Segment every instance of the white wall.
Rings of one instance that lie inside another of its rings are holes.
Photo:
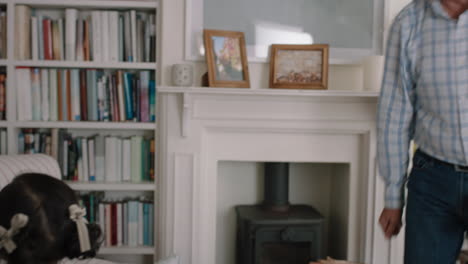
[[[227,226],[233,226],[232,210],[228,210],[235,204],[250,203],[254,204],[261,200],[261,185],[258,165],[253,163],[223,162],[220,168],[220,174],[223,179],[218,187],[224,194],[218,206],[219,212],[217,223],[223,223]],[[160,12],[162,24],[160,28],[161,32],[160,69],[160,84],[164,86],[171,86],[171,65],[178,63],[186,63],[184,59],[185,23],[185,0],[161,0],[162,12]],[[330,65],[329,84],[329,90],[361,90],[363,85],[362,74],[362,68],[358,66],[348,66]],[[233,258],[232,243],[234,235],[232,229],[218,226],[217,238],[220,244],[216,263],[232,263]],[[268,83],[269,65],[260,63],[249,63],[251,83],[251,87],[255,89],[267,89]],[[411,0],[387,0],[386,18],[385,27],[387,32],[392,19]],[[396,246],[392,246],[392,256],[396,256],[393,263],[402,263],[402,244],[401,239],[393,241]],[[206,70],[205,63],[194,63],[196,72],[195,79],[199,81],[201,76]],[[234,194],[232,186],[240,186],[245,193],[241,196]],[[299,177],[303,177],[311,171],[320,173],[321,169],[313,169],[308,172],[298,173]],[[291,202],[301,201],[303,199],[291,193]],[[197,81],[194,85],[199,86],[201,82]]]
[[[167,86],[171,85],[170,75],[171,69],[171,65],[184,62],[185,20],[185,0],[162,0],[162,26],[161,31],[162,35],[161,52],[161,85]],[[363,85],[362,74],[362,69],[358,66],[348,66],[330,65],[329,84],[329,90],[361,90]],[[249,63],[251,82],[251,87],[257,89],[268,87],[269,66],[265,63]],[[403,6],[407,4],[410,0],[387,0],[388,9],[386,11],[387,17],[385,25],[387,29],[390,24],[390,21]],[[196,62],[194,63],[196,71],[195,79],[199,80],[194,84],[199,87],[201,75],[206,71],[205,63]]]

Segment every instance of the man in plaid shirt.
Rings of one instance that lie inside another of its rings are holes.
[[[397,235],[402,225],[402,210],[404,206],[404,192],[409,156],[408,152],[410,141],[414,140],[418,149],[413,158],[413,165],[407,184],[408,192],[406,215],[405,264],[454,263],[460,250],[465,232],[468,228],[468,11],[468,0],[413,0],[396,18],[391,29],[387,48],[385,69],[378,114],[378,157],[379,171],[386,184],[385,199],[385,207],[379,220],[387,238]]]

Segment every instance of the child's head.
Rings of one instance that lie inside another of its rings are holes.
[[[6,260],[10,264],[54,263],[64,257],[73,258],[79,258],[94,257],[100,245],[101,230],[98,225],[84,223],[83,213],[77,205],[78,201],[73,190],[60,180],[41,174],[24,174],[17,177],[0,192],[0,226],[4,228],[3,232],[10,229],[10,236],[0,237],[0,257]],[[88,238],[89,233],[90,250],[82,244],[83,238]],[[13,242],[16,248],[12,250],[8,243]],[[78,232],[82,233],[80,240]],[[12,229],[12,225],[17,227]]]

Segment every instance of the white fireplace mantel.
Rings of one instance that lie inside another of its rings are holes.
[[[375,175],[375,115],[378,96],[376,92],[251,89],[197,88],[158,87],[158,130],[157,137],[159,158],[157,184],[159,192],[158,203],[159,236],[158,255],[163,258],[177,253],[182,264],[215,264],[216,246],[216,208],[218,163],[222,161],[250,161],[255,162],[270,161],[332,163],[349,164],[348,222],[346,238],[348,258],[368,263],[391,264],[390,255],[392,250],[378,229],[376,220],[383,205],[382,185]]]

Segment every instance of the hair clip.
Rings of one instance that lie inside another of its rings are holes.
[[[14,215],[11,219],[10,224],[10,229],[8,230],[6,229],[2,226],[0,226],[0,248],[5,248],[8,254],[12,253],[16,248],[17,247],[14,241],[13,242],[13,238],[20,230],[20,229],[27,225],[29,219],[27,215],[20,213]]]
[[[70,219],[76,223],[80,244],[80,248],[82,253],[87,251],[91,249],[88,230],[86,224],[89,222],[83,217],[86,216],[86,209],[81,207],[76,204],[73,204],[69,206]]]

